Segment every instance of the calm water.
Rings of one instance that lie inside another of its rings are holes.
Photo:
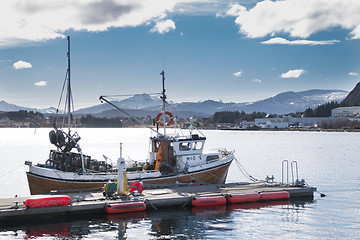
[[[90,216],[65,222],[59,222],[12,227],[0,230],[0,239],[42,238],[49,239],[58,238],[97,239],[255,239],[360,239],[360,133],[302,132],[223,131],[202,131],[208,138],[205,149],[209,150],[224,147],[235,150],[236,156],[244,167],[254,178],[263,179],[268,175],[274,175],[276,181],[281,181],[281,160],[297,161],[299,168],[299,177],[304,178],[309,185],[316,186],[320,192],[325,193],[326,197],[322,198],[316,193],[313,201],[260,203],[243,205],[240,204],[212,209],[182,209],[149,211],[145,213],[100,217]],[[0,178],[1,186],[0,197],[8,197],[16,195],[24,196],[29,195],[25,172],[24,160],[29,160],[34,163],[43,162],[47,159],[51,145],[48,140],[49,129],[0,129]],[[81,145],[85,153],[101,160],[103,154],[114,160],[119,156],[119,143],[124,142],[124,157],[136,160],[146,159],[149,147],[148,140],[150,133],[148,129],[78,129],[81,139]],[[248,181],[233,163],[228,176],[228,182]]]

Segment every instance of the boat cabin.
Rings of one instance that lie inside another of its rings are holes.
[[[187,172],[188,168],[193,166],[197,166],[206,163],[206,159],[202,153],[203,153],[204,144],[206,139],[205,137],[201,137],[196,134],[192,134],[194,135],[178,137],[180,136],[173,137],[171,136],[161,137],[157,137],[151,138],[152,144],[152,152],[150,156],[153,160],[151,162],[155,164],[154,170],[159,170],[162,174],[182,172]]]

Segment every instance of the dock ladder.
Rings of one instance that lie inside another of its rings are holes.
[[[291,171],[292,183],[293,185],[297,185],[301,184],[301,181],[299,181],[298,174],[298,166],[297,161],[291,161],[290,166],[289,165],[289,161],[287,160],[283,160],[282,163],[282,183],[287,184],[289,184],[289,166]]]

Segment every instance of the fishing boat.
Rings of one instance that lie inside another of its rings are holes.
[[[165,72],[161,71],[163,90],[160,96],[163,103],[161,112],[155,117],[156,129],[149,127],[154,134],[150,139],[151,148],[148,159],[126,167],[126,176],[129,183],[139,181],[146,187],[171,184],[201,183],[214,184],[225,183],[229,167],[234,159],[234,152],[223,149],[219,149],[211,153],[204,153],[204,147],[206,138],[201,132],[195,133],[195,129],[191,128],[188,134],[172,133],[167,133],[168,128],[177,120],[166,108],[167,104],[165,90]],[[66,102],[68,115],[68,132],[54,124],[54,129],[49,134],[50,142],[56,146],[56,150],[51,150],[48,159],[43,163],[33,164],[29,160],[24,163],[29,166],[29,171],[26,173],[31,194],[47,194],[54,190],[63,192],[76,190],[91,191],[102,188],[106,182],[117,180],[117,167],[105,161],[96,160],[87,155],[83,154],[79,144],[80,136],[70,128],[73,117],[70,110],[72,100],[70,78],[70,40],[68,36],[68,67],[65,82],[67,86]],[[99,98],[120,111],[125,112],[108,100],[104,95]]]

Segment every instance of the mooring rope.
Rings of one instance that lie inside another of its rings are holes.
[[[154,210],[156,210],[159,209],[154,206],[153,205],[149,200],[150,199],[145,199],[145,204],[147,201],[150,205],[150,206],[154,208]]]
[[[0,176],[0,179],[15,171],[19,169],[25,165],[22,164],[20,165],[14,169],[11,170],[4,174]]]
[[[235,156],[234,159],[239,169],[243,174],[245,177],[254,182],[260,181],[259,180],[251,176],[245,169],[241,164],[237,158]]]

